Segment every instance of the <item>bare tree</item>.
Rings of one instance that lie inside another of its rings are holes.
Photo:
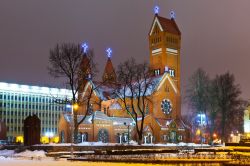
[[[206,115],[206,126],[210,133],[210,142],[212,143],[213,139],[213,135],[215,131],[220,132],[221,137],[223,142],[228,138],[229,134],[234,130],[242,131],[243,113],[244,101],[239,98],[239,96],[241,93],[239,85],[235,84],[235,80],[233,75],[229,73],[224,74],[220,75],[217,75],[215,79],[210,80],[206,72],[199,68],[191,77],[187,91],[187,96],[186,96],[188,103],[192,106],[194,114],[200,114],[202,113]],[[214,127],[219,126],[217,129]]]
[[[209,78],[207,74],[203,69],[199,68],[198,68],[191,77],[190,77],[188,86],[186,92],[186,98],[188,102],[188,103],[196,114],[198,113],[201,114],[206,114],[206,112],[208,108],[208,98],[209,82]]]
[[[74,109],[73,110],[74,132],[74,141],[76,144],[77,140],[78,130],[78,126],[83,122],[89,112],[89,107],[90,109],[92,95],[94,90],[92,85],[90,88],[86,89],[85,86],[90,79],[92,79],[97,71],[96,69],[96,65],[93,60],[94,55],[92,50],[85,53],[79,44],[69,43],[64,43],[60,45],[58,43],[54,48],[50,50],[50,54],[49,61],[50,65],[48,68],[50,75],[56,78],[64,78],[65,82],[66,88],[70,89],[72,94],[72,99],[67,99],[63,100],[56,99],[55,102],[65,104],[70,104]],[[83,106],[85,105],[87,109],[83,112],[84,116],[80,119],[77,119],[78,115],[78,110],[75,106]],[[83,96],[82,94],[86,94]]]
[[[244,104],[245,102],[239,97],[241,93],[241,92],[240,88],[238,84],[235,84],[235,80],[234,75],[228,72],[226,73],[221,75],[217,75],[215,79],[214,78],[214,83],[215,91],[216,95],[214,95],[215,98],[218,106],[218,110],[221,116],[221,121],[220,126],[221,132],[222,142],[225,142],[228,137],[233,130],[237,130],[242,131],[244,110]]]
[[[151,72],[149,69],[148,65],[146,63],[140,64],[136,64],[135,59],[131,58],[118,66],[118,70],[117,72],[119,85],[117,87],[115,91],[116,96],[118,97],[123,104],[124,108],[131,117],[135,123],[135,129],[138,137],[137,139],[139,145],[143,144],[142,143],[144,124],[144,120],[147,113],[147,104],[150,102],[149,95],[153,89],[155,85]]]
[[[190,77],[188,86],[186,92],[186,97],[185,95],[186,100],[191,107],[192,109],[192,117],[197,117],[197,114],[199,114],[202,118],[202,114],[206,115],[205,116],[205,124],[201,124],[204,122],[200,122],[200,124],[193,122],[192,123],[193,126],[197,127],[204,132],[206,131],[206,127],[208,127],[208,119],[209,99],[209,78],[208,74],[203,70],[204,69],[198,68],[191,77]],[[202,142],[202,132],[200,132],[200,139]]]
[[[218,101],[217,97],[218,93],[218,86],[217,88],[215,79],[209,81],[208,98],[209,109],[208,112],[209,121],[208,123],[210,135],[210,141],[209,141],[212,146],[213,144],[214,137],[215,131],[216,121],[218,117],[219,112],[218,105]]]

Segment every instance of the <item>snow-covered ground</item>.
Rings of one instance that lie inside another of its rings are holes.
[[[42,159],[40,158],[45,158],[46,156],[45,152],[41,150],[39,152],[38,150],[32,151],[27,150],[19,153],[15,153],[14,150],[0,150],[0,157],[1,159],[6,158],[37,158]]]
[[[96,162],[89,162],[79,161],[80,162],[73,161],[75,162],[67,161],[66,159],[62,159],[56,160],[54,158],[46,157],[46,153],[43,151],[31,151],[27,150],[23,152],[19,153],[15,153],[15,151],[13,150],[0,150],[0,166],[16,166],[14,165],[23,166],[86,166],[107,166],[105,165],[114,166],[115,166],[136,165],[134,166],[152,165],[150,164],[146,164],[124,163],[118,163]],[[203,146],[204,147],[209,145],[204,145],[189,143],[169,144],[171,143],[167,144],[145,144],[145,146],[172,146],[170,147],[177,146],[186,146],[199,147]],[[82,146],[109,146],[122,145],[120,144],[111,143],[91,142],[86,142],[81,144],[77,144],[77,145]],[[50,144],[48,145],[57,146],[69,146],[72,144]],[[178,158],[177,154],[168,154],[168,158]],[[131,141],[131,145],[137,146],[136,142]],[[126,145],[128,144],[123,144]]]
[[[0,159],[0,165],[3,166],[126,166],[130,165],[137,166],[143,166],[148,164],[144,164],[126,163],[116,163],[98,162],[82,162],[82,161],[77,162],[73,161],[75,162],[68,161],[64,159],[57,161],[56,161],[52,159],[33,160],[22,159]],[[149,165],[151,165],[150,163]],[[156,164],[155,166],[157,166]]]
[[[141,166],[145,164],[134,164],[118,163],[120,164],[115,163],[97,162],[98,163],[92,162],[82,162],[73,161],[75,162],[68,161],[65,159],[55,160],[54,158],[46,157],[44,151],[31,151],[27,150],[23,152],[19,153],[15,153],[14,150],[0,150],[0,166],[107,166],[105,165],[113,166],[134,165]]]
[[[178,146],[182,146],[199,147],[207,147],[211,146],[207,144],[203,144],[187,143],[181,142],[177,144],[173,143],[161,144],[143,144],[143,146],[167,146],[165,147],[171,146],[169,147]],[[120,146],[118,145],[126,146],[129,144],[125,143],[123,144],[115,143],[110,143],[94,142],[82,142],[84,143],[74,144],[74,146]],[[52,143],[48,144],[44,144],[34,145],[37,146],[71,146],[71,143],[60,143],[58,144]],[[130,141],[129,145],[130,145],[131,146],[139,146],[137,142],[133,141]]]
[[[65,159],[60,159],[58,160],[54,158],[46,157],[45,152],[43,151],[31,151],[27,150],[23,152],[19,153],[16,153],[12,150],[0,150],[0,166],[17,166],[15,165],[22,166],[107,166],[105,165],[114,166],[115,166],[136,165],[134,166],[152,165],[150,164],[146,164],[124,163],[117,163],[97,162],[75,161],[74,162],[68,161]],[[185,160],[185,155],[186,155],[187,158],[187,153],[183,156],[184,158],[178,154],[154,154],[156,155],[151,154],[152,158],[167,159],[175,159]],[[191,157],[194,158],[191,160],[199,160],[200,158],[205,159],[205,156],[206,157],[208,161],[210,158],[206,152],[205,154]],[[126,156],[122,156],[124,158],[129,158],[127,159],[136,158],[140,158],[143,156],[137,155],[124,155]],[[225,157],[221,156],[216,157],[216,160],[225,159]],[[112,156],[115,157],[121,157],[121,156]],[[150,157],[150,154],[146,156]],[[190,165],[192,165],[191,162]],[[158,164],[153,164],[156,165]]]

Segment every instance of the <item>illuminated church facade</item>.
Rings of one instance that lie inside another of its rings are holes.
[[[150,67],[154,73],[153,79],[156,85],[150,92],[148,96],[152,102],[147,102],[147,115],[145,116],[143,132],[143,143],[168,143],[189,142],[189,130],[181,118],[180,70],[180,59],[181,37],[181,33],[175,21],[173,13],[171,15],[171,19],[160,17],[156,11],[148,36],[150,56]],[[113,87],[110,81],[115,82],[116,80],[116,75],[110,56],[108,58],[102,78],[104,82],[110,80],[104,84],[97,86],[95,82],[90,80],[84,85],[83,92],[87,91],[91,87],[95,87],[92,98],[91,111],[80,125],[79,130],[78,142],[95,142],[99,141],[103,142],[120,143],[125,143],[129,140],[136,140],[136,134],[133,121],[121,102],[117,98],[112,95]],[[63,114],[60,119],[59,124],[59,134],[60,142],[71,142],[71,114]],[[81,119],[84,115],[84,108],[80,108],[78,118]]]

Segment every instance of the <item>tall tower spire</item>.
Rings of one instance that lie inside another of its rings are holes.
[[[83,50],[83,55],[81,65],[81,69],[83,73],[82,76],[84,78],[80,78],[83,79],[91,78],[91,73],[90,58],[89,60],[87,53],[88,55],[88,48],[89,48],[86,42],[81,45],[81,46]]]
[[[108,59],[106,64],[102,78],[104,83],[115,83],[116,81],[116,74],[111,60],[112,50],[111,48],[108,48],[106,51]]]
[[[161,75],[165,73],[169,73],[168,74],[171,78],[171,79],[176,86],[179,92],[181,91],[180,88],[180,59],[181,37],[181,33],[175,21],[175,14],[172,10],[170,14],[170,19],[162,17],[157,14],[155,14],[153,22],[150,31],[148,35],[149,42],[150,58],[150,67],[152,71],[154,71],[155,76],[156,75]],[[176,115],[180,115],[181,108],[180,101],[180,95],[178,95],[176,99],[176,103],[175,110],[177,111]]]

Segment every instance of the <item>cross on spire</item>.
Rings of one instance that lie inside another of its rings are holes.
[[[170,12],[170,17],[171,19],[175,19],[176,15],[174,11],[172,9]]]
[[[81,47],[83,48],[83,52],[86,53],[88,48],[88,46],[86,42],[82,44]]]
[[[154,8],[154,12],[155,14],[159,14],[160,9],[159,6],[155,6]]]
[[[109,48],[106,50],[108,58],[111,58],[112,53],[112,49],[110,48]]]

